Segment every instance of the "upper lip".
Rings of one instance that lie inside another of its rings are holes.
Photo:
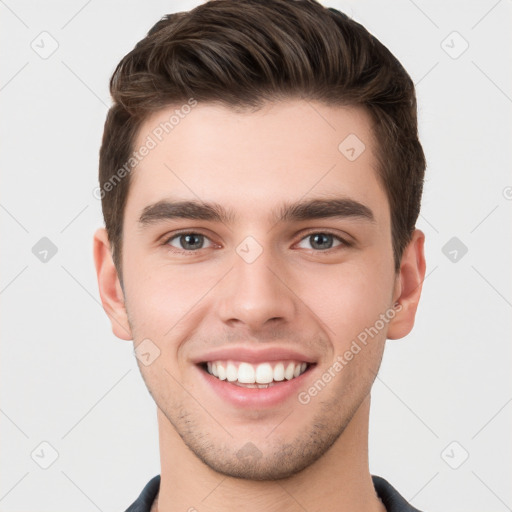
[[[192,361],[197,364],[208,362],[228,360],[238,361],[242,361],[254,364],[265,362],[289,360],[294,360],[309,363],[315,363],[316,361],[312,356],[302,353],[298,350],[281,347],[249,348],[245,346],[231,346],[209,351],[197,357],[192,358]]]

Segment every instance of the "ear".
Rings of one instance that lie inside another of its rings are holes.
[[[396,309],[397,312],[395,316],[389,323],[387,335],[387,339],[398,339],[404,337],[412,330],[425,276],[426,266],[424,254],[424,244],[425,236],[423,232],[417,229],[413,233],[411,240],[405,249],[402,258],[399,272],[396,278],[393,299],[395,304],[400,304]]]
[[[103,307],[111,322],[113,334],[122,340],[131,340],[132,337],[125,306],[124,295],[112,257],[109,240],[105,228],[100,228],[94,233],[93,248],[93,253],[100,295]]]

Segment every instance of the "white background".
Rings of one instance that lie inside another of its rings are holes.
[[[109,101],[108,82],[116,64],[163,14],[193,8],[199,1],[1,1],[0,6],[0,42],[1,160],[2,182],[0,204],[2,274],[0,278],[2,317],[0,431],[1,446],[0,505],[1,512],[123,511],[136,497],[149,479],[160,472],[155,406],[139,374],[130,343],[115,338],[100,303],[92,256],[92,232],[102,224],[101,205],[92,193],[97,184],[98,151]],[[425,230],[428,270],[415,328],[405,340],[389,341],[373,394],[370,439],[370,471],[386,478],[418,509],[433,511],[511,511],[512,400],[511,375],[511,220],[512,4],[511,0],[453,1],[402,0],[390,2],[371,1],[321,2],[346,12],[367,27],[399,58],[417,85],[421,139],[429,163],[419,228]],[[45,440],[58,452],[58,459],[47,469],[42,469],[30,455]],[[45,60],[30,47],[44,30],[59,43],[56,51]],[[47,237],[57,246],[57,254],[44,264],[31,251],[40,238]],[[454,263],[441,250],[455,236],[469,249]],[[452,58],[464,48],[464,39],[470,47],[457,58]]]

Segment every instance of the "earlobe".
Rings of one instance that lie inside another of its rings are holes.
[[[398,339],[404,337],[412,330],[425,276],[426,268],[424,253],[424,243],[425,237],[423,232],[417,229],[412,234],[411,240],[405,249],[402,257],[400,269],[396,279],[394,295],[394,303],[398,304],[396,308],[397,313],[393,319],[389,324],[387,335],[387,339]]]
[[[99,291],[103,307],[111,322],[113,334],[122,340],[131,340],[132,337],[129,325],[125,306],[123,293],[115,266],[112,259],[108,237],[105,228],[100,228],[94,233],[93,246],[93,253],[98,283]]]

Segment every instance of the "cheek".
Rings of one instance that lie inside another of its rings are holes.
[[[326,330],[326,334],[334,341],[336,353],[341,351],[364,330],[374,325],[379,316],[389,308],[389,298],[392,292],[392,281],[388,275],[383,275],[381,271],[370,266],[359,267],[355,265],[344,267],[333,267],[316,274],[310,274],[307,281],[303,280],[303,293],[304,301],[321,321]]]
[[[208,276],[202,272],[198,272],[189,265],[182,266],[166,264],[160,261],[150,262],[151,258],[147,258],[143,268],[137,261],[145,261],[142,257],[138,260],[134,255],[131,266],[127,267],[126,292],[128,299],[127,303],[133,323],[137,326],[138,330],[147,330],[162,337],[178,322],[185,317],[188,313],[214,283],[212,272]]]

